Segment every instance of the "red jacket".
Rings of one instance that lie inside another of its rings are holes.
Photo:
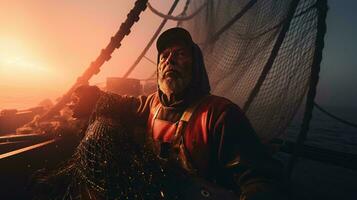
[[[275,163],[260,142],[249,122],[239,107],[235,104],[225,98],[212,95],[208,95],[197,107],[185,129],[184,138],[184,143],[193,165],[196,168],[199,175],[209,180],[213,180],[230,188],[244,185],[253,180],[259,182],[259,180],[265,180],[274,178],[281,168]],[[119,97],[117,101],[117,111],[113,107],[113,112],[118,112],[125,113],[124,118],[128,123],[133,123],[145,125],[147,129],[148,136],[153,138],[155,142],[165,142],[170,143],[180,117],[185,109],[175,109],[161,105],[157,92],[147,97],[143,96],[138,98],[130,97]],[[153,117],[156,110],[161,106],[161,109],[153,123]]]
[[[198,173],[205,177],[214,178],[221,169],[233,167],[239,163],[242,151],[251,154],[256,154],[260,156],[259,153],[265,154],[251,126],[242,111],[234,104],[230,101],[222,97],[210,95],[202,100],[194,112],[183,133],[184,144],[190,157],[192,158],[193,166],[198,169]],[[179,122],[172,122],[162,119],[154,118],[154,114],[162,106],[156,93],[150,97],[152,102],[150,106],[150,112],[147,124],[147,131],[154,140],[162,142],[172,143],[173,137]],[[243,149],[249,144],[249,150]],[[253,153],[251,149],[254,149],[258,153]]]

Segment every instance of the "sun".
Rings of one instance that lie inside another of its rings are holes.
[[[15,74],[21,73],[25,73],[28,75],[32,75],[40,73],[45,73],[49,71],[48,69],[47,69],[37,61],[33,60],[32,59],[25,56],[17,55],[9,55],[3,54],[6,56],[1,56],[0,59],[0,65],[2,69],[2,72],[13,73],[17,73]]]
[[[33,86],[45,83],[52,78],[53,74],[53,69],[45,62],[46,58],[41,59],[38,55],[38,51],[25,42],[20,40],[5,38],[0,38],[0,80],[0,84],[13,85],[20,86]]]
[[[45,52],[41,52],[38,48],[36,49],[35,45],[31,45],[31,40],[24,40],[9,37],[5,38],[0,36],[0,109],[11,108],[20,108],[24,109],[32,106],[36,106],[40,101],[46,98],[54,99],[59,96],[64,87],[59,82],[58,72],[48,61]]]

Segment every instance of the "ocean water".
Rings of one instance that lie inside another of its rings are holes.
[[[301,199],[308,200],[325,199],[324,200],[357,200],[357,189],[356,185],[357,175],[357,171],[355,170],[336,165],[300,157],[300,159],[295,163],[293,172],[291,178],[291,184],[292,200],[299,200]],[[357,155],[357,128],[352,127],[343,123],[339,122],[314,108],[313,117],[310,124],[310,129],[305,144],[325,149],[355,154]],[[345,107],[321,106],[326,110],[350,122],[357,123],[357,108]],[[302,116],[303,112],[299,112],[287,130],[286,134],[283,138],[288,140],[295,141],[300,129]],[[278,158],[286,164],[290,156],[289,154],[279,153]]]
[[[17,87],[8,87],[0,84],[0,110],[5,109],[16,109],[21,110],[26,109],[37,106],[40,102],[46,99],[51,99],[52,101],[61,96],[64,92],[60,92],[55,89],[41,89],[27,88],[24,86],[23,88]]]
[[[34,107],[42,100],[34,96],[16,95],[18,96],[12,97],[6,97],[0,96],[0,110],[5,109],[16,109],[21,110],[29,108]]]
[[[310,123],[310,127],[305,144],[342,152],[357,154],[357,128],[348,125],[330,117],[315,108],[314,107],[313,115],[312,119]],[[357,108],[349,107],[322,106],[326,110],[339,117],[350,122],[357,124]],[[299,133],[302,120],[303,112],[299,112],[288,128],[286,134],[283,138],[292,141],[296,141],[296,138]]]

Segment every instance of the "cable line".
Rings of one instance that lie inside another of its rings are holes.
[[[207,5],[207,1],[206,3],[202,4],[197,10],[190,15],[186,16],[182,16],[182,14],[181,14],[177,16],[172,16],[170,12],[170,14],[164,14],[159,11],[156,9],[152,7],[150,3],[147,3],[147,7],[150,8],[148,9],[158,16],[163,18],[167,20],[180,21],[184,21],[192,19],[195,16],[200,12],[204,9],[203,8]],[[186,6],[185,7],[186,9]]]
[[[314,101],[314,106],[323,113],[336,120],[343,123],[353,127],[356,128],[357,128],[357,124],[350,122],[339,117],[333,114],[332,114],[323,108],[315,102]]]

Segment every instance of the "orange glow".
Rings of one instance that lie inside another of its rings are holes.
[[[0,85],[0,109],[9,108],[24,108],[34,106],[40,101],[45,98],[55,98],[53,93],[57,90],[51,88],[54,84],[54,80],[56,80],[56,76],[55,69],[51,68],[45,59],[39,59],[37,55],[35,55],[36,50],[27,43],[18,39],[2,37],[0,40]]]
[[[0,0],[1,13],[0,11],[0,109],[13,108],[26,108],[37,105],[42,99],[49,98],[54,100],[64,94],[77,78],[99,54],[101,50],[107,45],[111,38],[117,31],[120,25],[126,18],[127,13],[132,9],[135,1],[131,0],[125,1],[110,0],[104,1],[99,0],[87,1],[82,0],[74,1],[53,1],[43,0],[21,1],[8,1]],[[162,19],[154,15],[147,9],[141,16],[139,22],[132,27],[130,35],[125,37],[120,48],[112,54],[112,59],[103,65],[100,73],[91,79],[91,84],[103,82],[109,76],[122,76],[138,56],[155,31]],[[156,66],[144,59],[130,77],[141,78],[146,78],[154,72]],[[151,4],[163,12],[168,11],[173,1],[152,0]],[[150,58],[156,60],[155,44],[146,55]],[[174,16],[182,11],[184,0],[177,6]],[[177,22],[168,22],[165,28],[175,26]]]
[[[2,39],[0,42],[2,45],[0,48],[0,78],[3,84],[10,85],[14,84],[16,85],[20,85],[22,84],[28,87],[32,87],[54,78],[54,74],[53,70],[40,61],[36,59],[34,55],[31,54],[31,50],[24,44],[19,43],[18,41],[9,39]]]

